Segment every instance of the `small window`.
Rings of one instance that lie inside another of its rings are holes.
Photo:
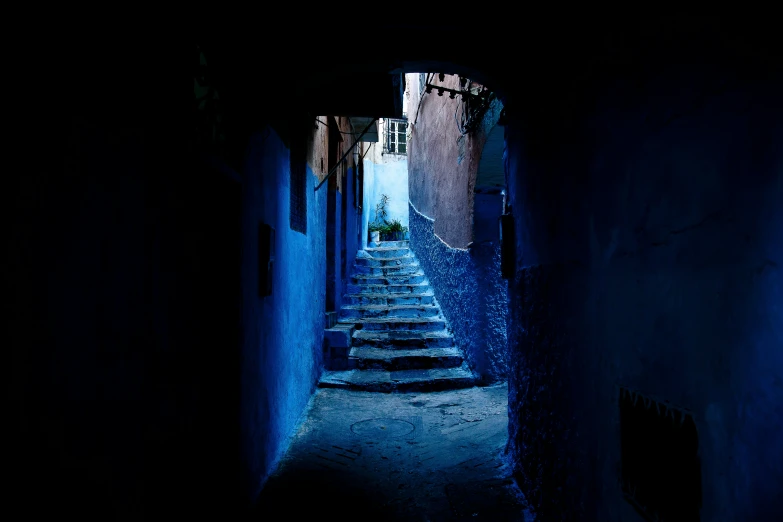
[[[419,93],[420,95],[425,91],[427,73],[420,73],[419,76]]]
[[[407,120],[388,119],[385,126],[386,140],[385,152],[395,154],[407,154],[407,142],[406,138],[407,126]]]

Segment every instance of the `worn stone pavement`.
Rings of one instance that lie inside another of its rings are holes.
[[[528,521],[533,520],[505,462],[503,453],[507,437],[507,385],[502,385],[423,393],[385,393],[331,389],[318,389],[312,399],[287,452],[265,485],[259,498],[257,520],[304,520],[311,516],[346,521]]]

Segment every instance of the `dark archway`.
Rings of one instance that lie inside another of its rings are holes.
[[[509,185],[517,250],[512,306],[515,350],[510,387],[511,455],[537,512],[550,519],[623,520],[630,508],[619,483],[621,415],[638,413],[620,395],[686,412],[695,425],[702,471],[702,519],[779,520],[781,400],[781,186],[781,66],[775,23],[700,18],[593,23],[505,16],[474,29],[475,46],[463,43],[461,23],[378,24],[414,44],[383,54],[363,40],[338,60],[326,61],[319,47],[328,20],[304,22],[293,17],[244,36],[204,38],[202,49],[215,74],[226,138],[221,173],[231,177],[245,161],[266,167],[267,156],[247,158],[249,140],[269,145],[265,123],[287,121],[293,113],[363,115],[378,93],[394,89],[388,75],[426,71],[463,74],[502,94],[510,118],[507,132]],[[200,242],[206,232],[212,245],[225,241],[194,217],[211,203],[209,173],[197,168],[205,152],[193,145],[191,51],[187,44],[75,37],[42,31],[27,49],[35,62],[13,70],[27,115],[13,156],[31,167],[11,179],[11,262],[5,275],[13,300],[7,346],[11,346],[14,454],[10,470],[20,478],[11,494],[26,510],[56,512],[63,504],[103,520],[110,514],[216,514],[240,502],[220,471],[225,459],[237,459],[237,446],[206,447],[201,427],[210,425],[211,356],[224,348],[212,346],[222,306],[198,290],[231,280]],[[244,456],[254,480],[263,478],[284,435],[269,428],[297,413],[287,404],[260,393],[246,409],[248,433],[258,441]],[[256,369],[275,362],[253,320],[271,311],[271,300],[242,312],[243,337],[255,336],[257,351],[242,353],[242,366]],[[279,398],[308,389],[312,383],[269,376]],[[254,243],[265,209],[244,207]],[[58,501],[47,507],[42,475],[56,477]],[[663,419],[647,412],[628,433],[640,433]],[[200,469],[192,456],[210,450],[211,470]],[[279,47],[298,34],[313,46]],[[265,184],[247,185],[262,198]],[[447,35],[460,35],[451,46],[442,43]],[[352,30],[361,19],[341,19]],[[233,199],[228,189],[217,208]],[[52,93],[52,78],[65,80]],[[257,294],[257,283],[241,290]],[[244,257],[258,247],[245,245]]]
[[[511,296],[513,357],[510,384],[511,451],[526,490],[544,517],[618,520],[636,506],[623,498],[632,487],[614,487],[621,466],[619,390],[626,386],[669,400],[673,407],[695,412],[704,487],[699,502],[706,520],[725,512],[760,520],[773,511],[765,485],[756,490],[757,504],[751,507],[728,492],[728,468],[722,459],[740,433],[760,443],[769,439],[764,426],[748,427],[729,410],[749,407],[749,399],[730,399],[718,375],[728,373],[748,397],[768,397],[755,405],[768,412],[779,393],[751,378],[756,371],[770,384],[781,376],[756,362],[770,355],[780,341],[776,329],[761,324],[781,321],[768,304],[780,295],[777,282],[744,286],[741,266],[751,270],[754,258],[778,259],[781,251],[765,238],[759,248],[738,251],[711,234],[731,229],[735,245],[744,244],[742,229],[751,237],[772,238],[778,231],[780,191],[776,188],[781,109],[773,94],[780,87],[780,58],[771,43],[772,28],[716,18],[648,19],[620,25],[559,21],[556,26],[534,17],[475,28],[472,38],[502,51],[491,53],[488,46],[411,45],[383,57],[364,47],[340,64],[317,64],[302,55],[295,60],[317,95],[291,91],[297,99],[309,99],[316,111],[363,115],[361,91],[384,75],[424,71],[466,75],[486,85],[501,96],[508,111],[508,201],[514,221],[516,275]],[[427,34],[461,33],[457,24],[380,24],[379,31],[395,31],[403,41],[417,42]],[[764,348],[756,355],[738,355],[735,341],[756,336],[760,330]],[[674,309],[666,288],[684,288],[676,303],[688,302],[695,321],[682,321],[686,310]],[[741,315],[748,303],[762,315],[738,325],[726,321],[730,309]],[[333,80],[342,76],[367,80],[343,91]],[[760,458],[753,473],[781,480]],[[702,257],[688,246],[686,237],[714,257]],[[753,182],[742,182],[739,173],[752,166]],[[717,351],[726,362],[715,369],[710,361]],[[730,216],[745,216],[738,228],[732,228]],[[744,373],[728,360],[744,360]],[[696,174],[687,171],[697,157]],[[735,152],[722,156],[732,142]],[[761,273],[777,281],[765,267]]]

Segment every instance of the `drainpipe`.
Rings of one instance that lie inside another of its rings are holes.
[[[364,135],[372,126],[378,119],[377,117],[371,121],[354,142],[343,155],[335,164],[324,179],[316,186],[314,190],[317,191],[336,171],[338,167],[342,162],[359,142]]]

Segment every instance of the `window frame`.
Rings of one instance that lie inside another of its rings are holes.
[[[384,123],[384,134],[385,132],[384,149],[385,153],[399,155],[407,155],[407,134],[408,122],[406,117],[401,119],[386,119]],[[403,150],[400,152],[400,145],[402,145]],[[399,141],[402,136],[403,142]],[[402,125],[402,130],[399,129]]]

